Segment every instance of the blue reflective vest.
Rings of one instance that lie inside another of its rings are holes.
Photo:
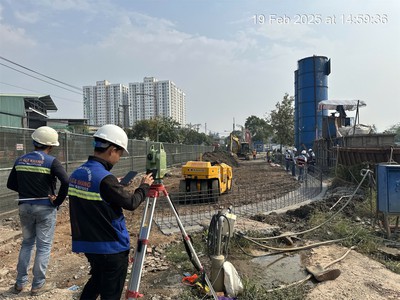
[[[51,174],[51,167],[55,158],[42,151],[33,151],[22,156],[17,159],[14,166],[17,173],[19,185],[19,199],[21,199],[20,204],[24,203],[46,205],[53,205],[47,196],[50,194],[54,194],[55,184],[56,179]],[[29,199],[31,198],[37,198],[34,200],[22,200],[25,199]]]
[[[129,234],[127,230],[123,213],[121,208],[112,207],[109,203],[105,201],[100,194],[100,185],[103,179],[110,174],[100,162],[89,159],[86,163],[82,165],[71,174],[68,193],[69,195],[70,217],[72,236],[72,251],[78,253],[110,254],[119,253],[130,249]]]

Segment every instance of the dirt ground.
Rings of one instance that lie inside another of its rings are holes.
[[[15,281],[16,271],[16,265],[21,239],[18,216],[7,217],[1,220],[0,233],[0,299],[78,299],[80,290],[88,279],[89,267],[85,256],[71,253],[71,242],[68,207],[66,202],[59,211],[55,236],[47,278],[56,285],[53,290],[40,296],[34,297],[29,296],[29,290],[15,296],[8,291]],[[336,280],[323,282],[314,285],[307,299],[400,299],[400,276],[388,270],[381,264],[352,250],[346,258],[331,267],[341,269],[341,274]],[[180,242],[180,235],[164,235],[153,225],[140,290],[146,296],[142,299],[160,300],[165,299],[179,299],[178,295],[180,291],[189,288],[181,283],[183,272],[194,272],[194,270],[184,270],[181,266],[172,264],[165,259],[164,249],[168,244]],[[257,172],[264,172],[256,178],[265,178],[272,183],[275,177],[281,184],[283,180],[294,189],[298,186],[297,182],[279,166],[270,165],[260,157],[256,161],[238,162],[235,158],[209,153],[204,156],[211,160],[217,160],[228,163],[234,167],[235,184],[251,185],[255,166],[266,166],[257,168]],[[337,245],[320,246],[309,251],[309,262],[313,264],[319,263],[323,265],[343,255],[347,249]],[[134,247],[136,241],[142,212],[140,208],[134,212],[125,212],[129,231],[131,235],[131,243]],[[180,179],[179,168],[169,170],[172,175],[164,178],[164,184],[168,190],[176,188]],[[261,231],[268,222],[274,225],[274,216],[260,220],[246,220],[246,227]],[[237,264],[238,274],[251,274],[253,270],[251,265],[246,263]],[[207,259],[205,255],[200,260]]]

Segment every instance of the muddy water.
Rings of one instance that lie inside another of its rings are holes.
[[[260,284],[263,284],[264,288],[269,289],[279,287],[279,286],[288,284],[304,279],[308,274],[301,262],[301,257],[299,254],[287,255],[283,255],[279,254],[279,255],[259,257],[251,260],[251,261],[256,267],[258,273],[257,276],[260,281]]]

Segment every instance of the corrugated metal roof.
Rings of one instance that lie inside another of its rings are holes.
[[[373,164],[393,162],[400,163],[400,148],[386,146],[388,147],[360,148],[339,148],[338,155],[338,163],[342,165],[349,166],[365,163],[369,163]]]
[[[335,110],[339,105],[343,106],[344,110],[348,110],[350,111],[355,110],[359,107],[363,107],[367,105],[366,104],[363,100],[323,100],[318,103],[318,110],[328,109]]]
[[[30,94],[0,94],[0,98],[1,96],[10,97],[15,97],[24,98],[37,99],[41,101],[45,104],[47,110],[50,111],[57,111],[58,109],[54,102],[53,101],[50,95],[46,95]]]

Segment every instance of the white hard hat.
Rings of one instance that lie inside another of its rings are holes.
[[[58,135],[58,133],[52,128],[47,126],[43,126],[36,129],[31,136],[34,141],[40,144],[47,146],[59,146]]]
[[[313,150],[310,148],[308,151],[308,152],[312,152]]]
[[[293,150],[295,152],[297,152],[297,148],[294,147]]]
[[[94,137],[96,137],[112,143],[122,148],[128,153],[127,147],[128,143],[128,139],[127,135],[123,129],[116,125],[110,124],[106,124],[108,125],[104,125],[98,129],[94,135]]]
[[[301,153],[301,154],[305,155],[306,154],[306,150],[302,150]]]

